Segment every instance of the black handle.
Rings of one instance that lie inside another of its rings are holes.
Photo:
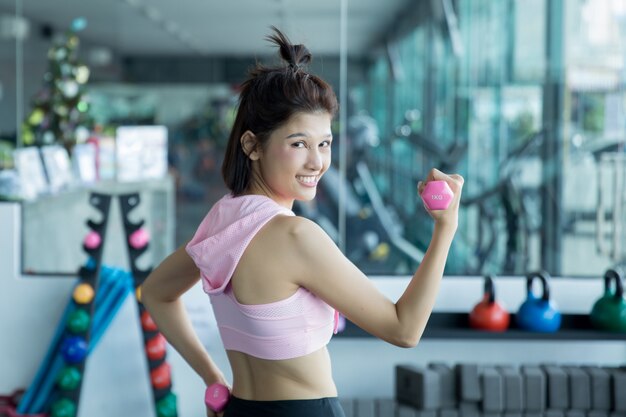
[[[605,293],[609,291],[611,281],[615,281],[615,293],[614,295],[616,299],[622,299],[623,295],[623,278],[621,272],[617,269],[611,269],[607,270],[604,276]]]
[[[549,282],[550,276],[548,272],[544,271],[535,271],[537,272],[532,272],[528,274],[526,278],[527,290],[528,297],[532,292],[532,285],[535,278],[539,278],[541,280],[543,293],[541,297],[542,301],[550,301],[550,295]]]
[[[483,297],[487,296],[488,294],[489,298],[488,300],[489,304],[493,304],[495,301],[495,289],[492,276],[489,275],[484,277],[484,293]]]

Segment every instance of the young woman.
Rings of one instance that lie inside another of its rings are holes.
[[[212,207],[190,242],[177,250],[160,264],[147,279],[142,288],[143,302],[170,343],[211,388],[226,386],[231,394],[224,411],[210,405],[206,414],[229,417],[254,416],[343,416],[332,375],[330,358],[326,346],[337,323],[337,311],[371,334],[400,347],[414,347],[419,340],[433,307],[451,243],[457,228],[458,208],[464,179],[458,175],[448,175],[433,169],[426,180],[445,180],[454,192],[453,201],[446,210],[430,212],[435,224],[432,240],[421,264],[401,297],[395,304],[379,292],[367,277],[347,259],[323,230],[310,220],[293,215],[292,207],[295,200],[308,201],[315,197],[317,184],[331,162],[331,121],[337,110],[336,96],[329,85],[302,67],[311,61],[311,55],[304,45],[294,45],[276,28],[269,39],[277,45],[287,65],[276,67],[257,66],[242,87],[237,116],[229,138],[222,173],[230,192]],[[195,335],[180,297],[200,279],[211,300],[220,333],[233,373],[232,389]],[[424,185],[420,183],[417,188],[420,194]]]

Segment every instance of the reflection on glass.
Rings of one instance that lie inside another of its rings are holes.
[[[456,0],[431,3],[430,15],[405,32],[391,31],[368,62],[366,82],[349,85],[348,155],[347,255],[368,274],[412,274],[429,242],[433,226],[416,193],[416,182],[424,178],[431,167],[462,174],[466,180],[459,228],[445,272],[449,275],[486,274],[521,274],[550,265],[551,274],[572,276],[601,275],[606,268],[626,260],[626,192],[625,145],[626,130],[624,78],[626,57],[625,12],[606,0],[597,15],[591,1],[565,2],[550,14],[545,0],[496,2],[485,0]],[[330,175],[323,182],[315,212],[309,213],[332,231],[337,179]],[[564,95],[564,100],[546,111],[548,94]],[[547,80],[547,69],[561,63],[559,80]],[[557,211],[546,211],[546,202],[555,206]],[[550,240],[554,235],[560,239],[557,246]]]

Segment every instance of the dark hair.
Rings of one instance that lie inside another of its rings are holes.
[[[265,146],[272,132],[283,124],[293,115],[300,112],[328,112],[332,117],[336,114],[338,106],[336,96],[331,86],[320,78],[306,71],[303,67],[311,61],[312,55],[304,45],[293,45],[285,35],[276,28],[272,27],[274,34],[265,38],[279,47],[280,56],[288,65],[273,67],[266,67],[258,63],[249,72],[248,79],[242,84],[237,114],[229,138],[222,167],[222,175],[226,185],[235,196],[240,195],[248,188],[252,173],[250,160],[243,150],[240,141],[241,136],[248,130],[254,133],[261,147]]]

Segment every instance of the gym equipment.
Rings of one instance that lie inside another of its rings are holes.
[[[396,365],[395,369],[396,393],[396,399],[399,403],[409,405],[419,410],[433,410],[439,408],[441,404],[440,383],[440,374],[432,369],[426,369],[411,365]]]
[[[70,332],[74,334],[80,334],[84,333],[88,330],[91,320],[88,313],[81,309],[79,309],[71,313],[67,321],[67,327]]]
[[[147,342],[146,347],[147,355],[150,360],[157,360],[161,359],[165,356],[166,352],[166,340],[162,334],[158,333],[155,337],[151,339]]]
[[[51,417],[72,417],[76,416],[77,408],[76,404],[72,401],[66,398],[61,398],[61,399],[53,403],[51,407]]]
[[[230,393],[227,387],[222,384],[218,383],[212,383],[205,391],[205,403],[210,410],[220,413],[225,407],[229,399]]]
[[[74,301],[78,304],[87,304],[91,302],[94,298],[95,292],[93,288],[90,284],[85,283],[81,283],[75,287],[73,294]]]
[[[94,231],[90,231],[86,236],[83,243],[86,249],[97,249],[100,245],[102,240],[100,236],[101,235]]]
[[[73,390],[77,387],[81,380],[82,376],[79,370],[74,367],[69,366],[62,369],[56,381],[58,386],[63,390],[69,391]]]
[[[454,195],[446,181],[431,181],[427,182],[423,191],[421,197],[426,207],[430,210],[443,210],[447,209]]]
[[[591,322],[597,329],[618,332],[626,332],[626,300],[623,295],[623,277],[620,271],[616,269],[609,269],[604,276],[604,295],[594,303],[590,315]],[[611,290],[611,283],[615,284],[615,290]]]
[[[555,332],[560,328],[561,322],[561,315],[557,308],[556,304],[550,299],[549,286],[549,274],[544,271],[530,273],[526,278],[527,297],[520,307],[516,316],[517,323],[520,328],[526,330],[540,332]],[[535,297],[532,290],[532,285],[536,277],[541,281],[543,292],[540,298]]]
[[[87,342],[84,337],[76,336],[65,338],[61,348],[62,355],[66,362],[72,364],[76,364],[80,363],[84,360],[87,355],[88,351],[88,346]]]
[[[495,292],[492,276],[485,276],[484,283],[484,293],[483,298],[472,310],[469,315],[469,320],[470,326],[476,329],[497,332],[505,331],[508,327],[510,322],[510,315],[502,305],[495,301]]]
[[[102,267],[101,260],[111,196],[94,193],[90,197],[90,203],[101,212],[103,220],[98,224],[90,220],[86,223],[92,230],[82,247],[90,257],[85,266],[80,268],[78,274],[80,279],[73,291],[71,300],[66,309],[49,350],[33,382],[20,401],[17,411],[22,415],[47,411],[58,417],[73,417],[77,414],[85,362],[90,351],[96,345],[129,292],[134,288],[140,317],[146,312],[140,300],[140,286],[151,270],[141,270],[136,266],[137,258],[147,250],[149,241],[148,233],[140,229],[144,222],[133,223],[128,220],[128,213],[139,205],[140,199],[137,193],[120,196],[125,230],[132,275],[119,270]],[[145,318],[142,324],[143,336],[153,389],[153,397],[159,417],[177,417],[176,398],[171,391],[171,372],[169,364],[165,360],[165,341],[152,321],[145,330]],[[96,246],[96,233],[100,240]],[[149,347],[148,342],[154,339]]]
[[[176,417],[177,413],[176,406],[176,395],[170,392],[168,395],[161,399],[156,403],[156,407],[157,417]]]
[[[145,311],[140,315],[140,320],[143,330],[147,332],[153,331],[157,331],[157,327],[149,313]],[[140,297],[137,298],[140,300]],[[140,290],[140,288],[137,289]]]
[[[132,248],[136,249],[140,249],[144,247],[148,244],[149,240],[149,235],[147,231],[143,228],[139,228],[133,232],[129,237],[129,243]]]

